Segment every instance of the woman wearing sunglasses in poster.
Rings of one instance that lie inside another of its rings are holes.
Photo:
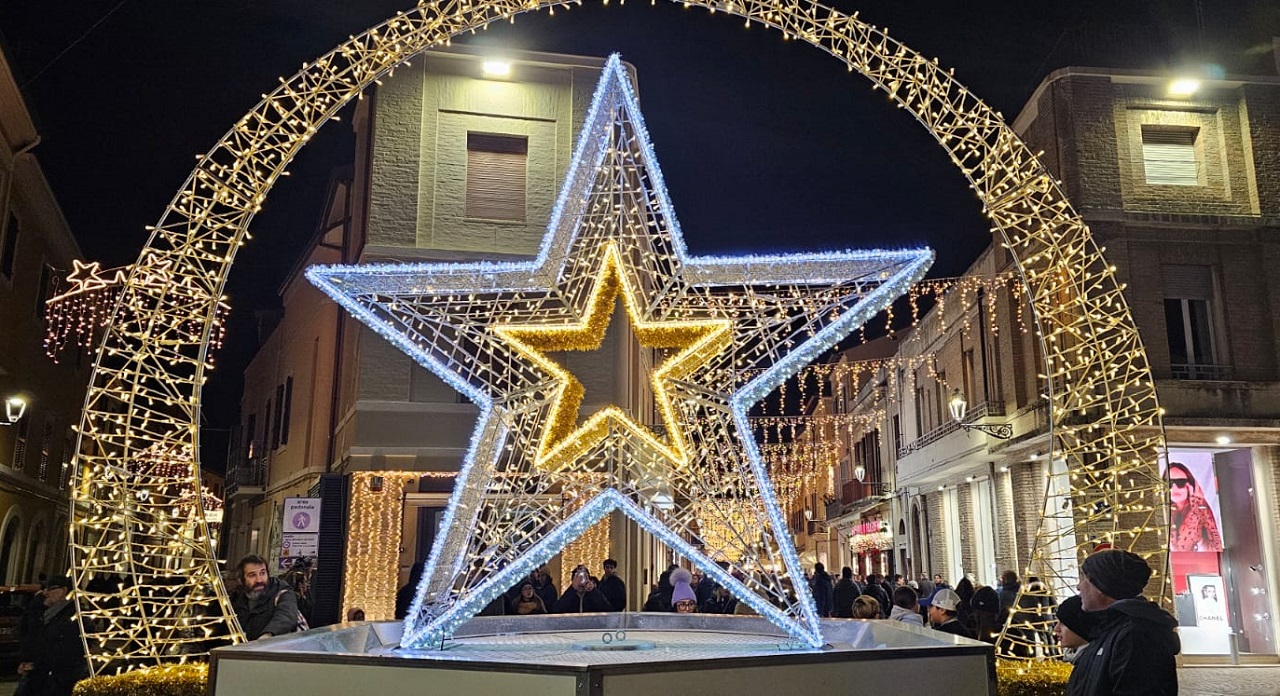
[[[1172,551],[1187,552],[1222,552],[1222,541],[1213,511],[1206,500],[1204,492],[1187,466],[1179,462],[1169,462],[1168,475],[1170,486],[1171,514],[1170,546]]]

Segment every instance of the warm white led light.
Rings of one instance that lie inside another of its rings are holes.
[[[1178,78],[1170,81],[1167,92],[1169,96],[1179,98],[1187,98],[1197,93],[1201,86],[1201,80],[1193,78]]]
[[[511,72],[511,64],[509,61],[495,60],[485,60],[482,64],[483,74],[488,77],[509,77]]]

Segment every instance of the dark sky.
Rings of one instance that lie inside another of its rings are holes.
[[[637,67],[643,112],[687,239],[694,253],[929,245],[940,251],[934,275],[958,275],[988,242],[987,226],[968,187],[924,129],[828,55],[759,27],[744,29],[742,21],[664,2],[616,4],[593,3],[550,17],[541,12],[461,40],[484,45],[602,56],[615,51]],[[413,2],[404,0],[0,0],[0,33],[43,137],[37,156],[87,257],[112,266],[133,262],[146,240],[145,225],[154,224],[201,154],[285,75]],[[1280,3],[1273,0],[1066,0],[1054,3],[1023,0],[840,0],[832,4],[877,25],[912,48],[955,69],[956,77],[1011,120],[1046,73],[1069,64],[1166,70],[1212,62],[1232,73],[1274,74],[1269,38],[1280,33]],[[205,394],[207,422],[219,427],[235,421],[242,368],[254,350],[253,310],[275,305],[275,289],[315,230],[330,170],[352,160],[349,120],[329,125],[297,160],[252,226],[255,238],[238,257],[227,289],[234,311],[226,346]]]

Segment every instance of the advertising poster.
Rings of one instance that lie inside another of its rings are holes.
[[[1224,584],[1221,575],[1188,575],[1187,580],[1194,607],[1197,628],[1226,632],[1230,629]]]
[[[1170,532],[1170,550],[1176,552],[1221,552],[1223,547],[1219,523],[1221,512],[1211,451],[1170,449],[1163,467],[1163,472],[1170,485],[1170,512],[1172,525]]]

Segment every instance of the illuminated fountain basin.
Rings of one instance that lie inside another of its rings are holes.
[[[308,694],[446,694],[450,696],[517,693],[521,696],[649,696],[695,689],[693,693],[746,695],[848,692],[855,685],[858,692],[995,694],[993,646],[891,621],[823,620],[827,646],[815,650],[793,643],[772,624],[759,617],[630,613],[473,618],[440,648],[400,649],[400,622],[342,624],[213,651],[211,681],[218,696],[251,693],[267,685],[284,685]]]

